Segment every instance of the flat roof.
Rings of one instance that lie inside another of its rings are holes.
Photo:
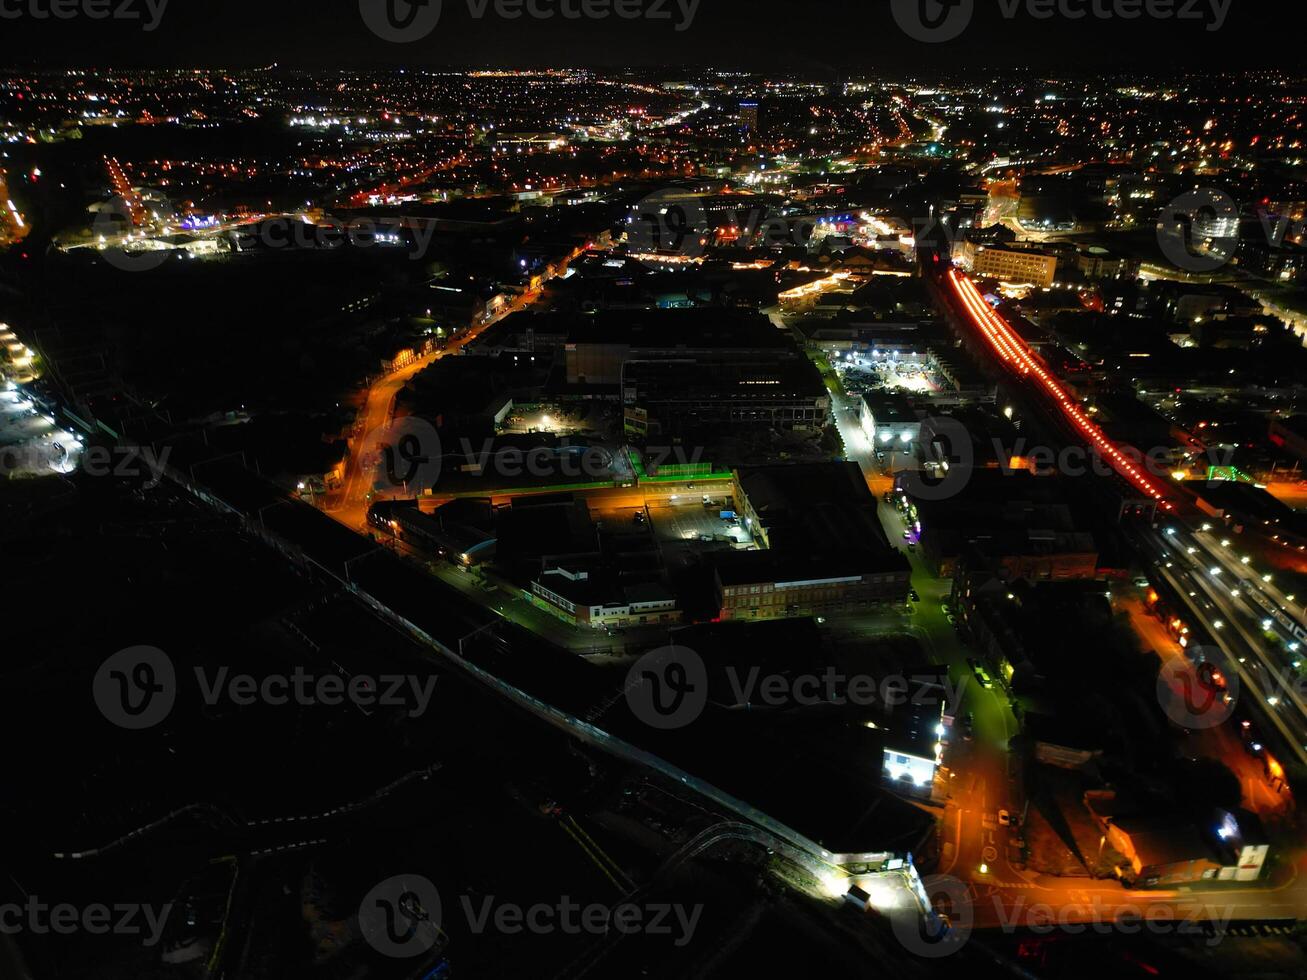
[[[767,465],[740,468],[737,472],[738,484],[767,533],[773,554],[823,556],[867,551],[870,556],[879,556],[870,566],[882,570],[897,569],[897,563],[886,561],[886,552],[902,558],[890,545],[877,514],[877,504],[856,462],[830,462]]]

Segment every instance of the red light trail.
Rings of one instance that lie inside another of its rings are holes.
[[[1058,381],[1029,350],[1004,319],[995,312],[968,277],[951,268],[948,276],[955,292],[976,326],[999,355],[1012,369],[1027,378],[1034,376],[1067,419],[1072,422],[1075,428],[1121,477],[1169,511],[1175,509],[1157,483],[1129,459],[1082,410],[1076,399],[1070,396]]]

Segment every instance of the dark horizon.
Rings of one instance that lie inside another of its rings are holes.
[[[1304,18],[1297,8],[1270,9],[1230,0],[1177,0],[1172,8],[1185,16],[1128,18],[1111,12],[1130,12],[1132,0],[1060,0],[1070,12],[1084,11],[1084,17],[1042,16],[1044,1],[976,0],[969,26],[955,39],[929,44],[906,35],[888,4],[722,0],[653,0],[628,7],[653,18],[564,19],[562,9],[581,0],[536,0],[536,9],[554,13],[551,19],[499,16],[494,2],[444,0],[438,24],[426,38],[410,43],[385,42],[367,29],[357,3],[344,0],[325,11],[306,0],[289,0],[273,9],[245,0],[184,6],[177,0],[149,8],[144,0],[114,0],[111,9],[137,14],[136,19],[38,19],[30,16],[45,0],[24,0],[21,16],[5,15],[8,53],[30,52],[10,63],[17,67],[222,68],[241,70],[273,65],[307,69],[451,68],[490,67],[692,68],[841,74],[872,70],[952,73],[959,70],[1158,71],[1292,68],[1287,56],[1276,64],[1274,43],[1297,34]]]

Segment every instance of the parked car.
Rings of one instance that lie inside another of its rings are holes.
[[[998,813],[998,821],[1001,827],[1010,827],[1012,824],[1012,820],[1010,812],[1004,809],[1000,809]]]
[[[909,593],[909,597],[911,601],[915,603],[921,601],[921,598],[919,594],[916,589],[911,589]]]

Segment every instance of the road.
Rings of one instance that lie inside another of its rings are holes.
[[[1229,883],[1191,887],[1180,892],[1129,891],[1116,882],[1089,882],[1036,875],[1014,882],[1000,865],[1001,879],[988,882],[967,870],[967,862],[974,860],[974,837],[965,830],[980,815],[982,831],[988,831],[986,815],[995,802],[987,796],[992,784],[986,780],[983,794],[970,787],[970,804],[962,801],[957,821],[956,862],[950,867],[958,877],[970,877],[974,894],[998,916],[1002,909],[1012,907],[1011,893],[1031,893],[1029,900],[1055,904],[1070,917],[1084,915],[1084,920],[1112,916],[1115,909],[1155,908],[1188,895],[1216,902],[1219,909],[1243,918],[1264,918],[1282,914],[1296,918],[1306,906],[1297,863],[1292,866],[1285,881],[1269,886],[1264,883],[1243,889],[1229,889]],[[984,341],[983,350],[1018,377],[1077,440],[1093,447],[1111,464],[1121,482],[1132,487],[1142,500],[1152,500],[1161,514],[1173,515],[1176,509],[1175,492],[1134,465],[1087,416],[1076,399],[978,294],[970,281],[942,263],[941,295]],[[1249,601],[1247,596],[1230,595],[1227,587],[1219,597],[1211,586],[1192,588],[1176,585],[1181,597],[1211,602],[1217,610],[1239,608]],[[1234,629],[1212,629],[1227,644],[1234,635],[1252,648],[1258,646],[1247,636],[1247,622],[1262,626],[1256,614],[1244,607],[1237,618],[1233,611],[1224,613]],[[1196,571],[1188,563],[1172,561],[1169,569],[1159,548],[1150,555],[1168,576],[1190,575]],[[1161,518],[1176,527],[1172,536],[1180,535],[1182,523],[1172,515]],[[1145,537],[1153,533],[1140,521],[1130,526]],[[1244,671],[1236,656],[1233,660],[1243,674],[1256,673],[1256,666]],[[1203,543],[1197,543],[1194,551],[1207,561]],[[981,840],[997,850],[1000,838]],[[1094,909],[1083,908],[1086,898],[1098,904]],[[1223,560],[1211,555],[1214,567]],[[1264,653],[1255,649],[1254,655],[1259,661]],[[1209,620],[1204,609],[1199,621]]]
[[[372,483],[371,472],[376,460],[361,458],[368,434],[384,429],[391,421],[396,396],[408,381],[440,358],[459,351],[490,326],[511,313],[522,310],[534,300],[539,293],[526,293],[483,322],[452,338],[444,349],[433,351],[401,369],[378,379],[368,389],[365,402],[350,439],[342,492],[329,500],[326,510],[331,516],[352,529],[359,530],[365,527]]]
[[[1236,672],[1240,682],[1239,697],[1256,702],[1256,715],[1268,720],[1281,737],[1284,747],[1307,765],[1307,704],[1303,696],[1299,642],[1251,597],[1255,595],[1283,610],[1276,600],[1288,600],[1239,559],[1208,532],[1195,531],[1175,520],[1158,529],[1135,529],[1159,575],[1186,606],[1193,622],[1201,624],[1224,656],[1223,668]]]
[[[908,547],[905,535],[912,533],[899,510],[883,499],[894,485],[862,429],[857,411],[858,397],[832,393],[835,418],[849,460],[857,462],[878,500],[878,512],[888,540],[901,547],[912,567],[912,584],[920,598],[900,620],[889,617],[842,618],[830,624],[833,632],[876,634],[908,632],[919,640],[934,663],[948,665],[951,679],[962,690],[956,725],[946,738],[942,772],[946,802],[942,825],[941,872],[972,882],[975,888],[1020,887],[1029,884],[1028,876],[1009,862],[1009,844],[1017,831],[999,824],[999,810],[1020,814],[1019,792],[1010,768],[1009,740],[1019,729],[1004,691],[983,688],[968,662],[968,651],[943,606],[951,600],[952,579],[937,577],[917,549]],[[965,737],[962,721],[969,714],[973,720],[972,738]]]
[[[1261,759],[1250,755],[1232,722],[1203,729],[1191,729],[1182,741],[1186,755],[1220,760],[1239,780],[1243,798],[1241,805],[1256,812],[1266,825],[1287,826],[1293,818],[1294,806],[1292,794],[1287,783],[1276,784],[1271,780]],[[1185,649],[1150,610],[1146,599],[1127,590],[1113,590],[1113,607],[1126,614],[1145,649],[1155,652],[1163,662],[1181,663],[1186,661]]]

